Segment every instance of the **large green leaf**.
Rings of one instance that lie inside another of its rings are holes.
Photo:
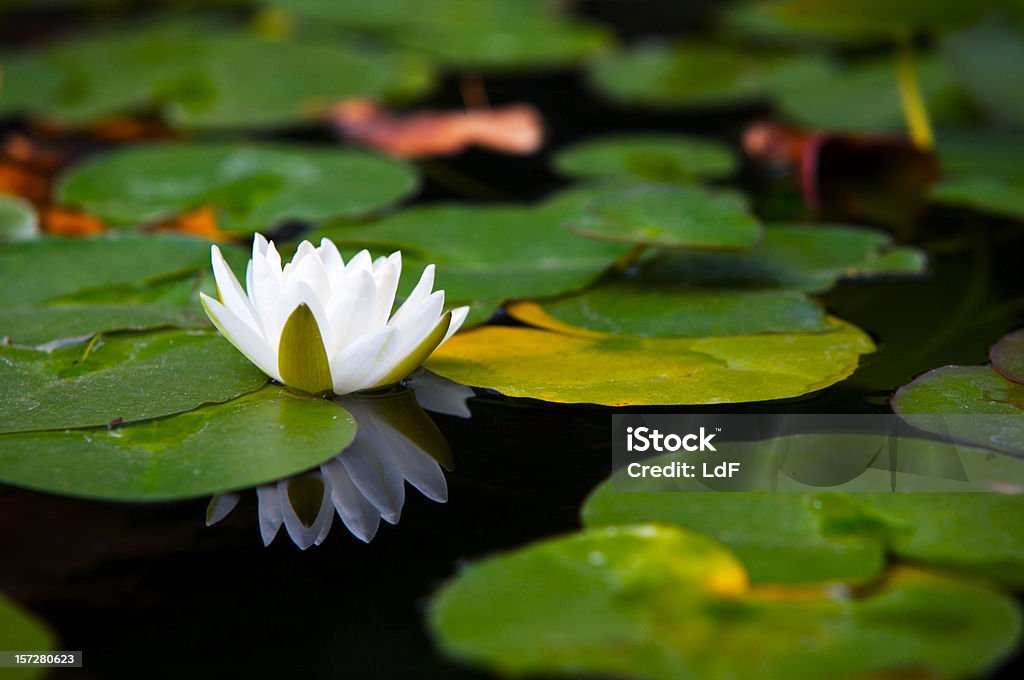
[[[781,290],[741,290],[646,286],[634,281],[625,280],[591,289],[581,294],[552,300],[511,305],[508,310],[513,317],[539,327],[566,332],[581,331],[649,337],[697,337],[777,332],[810,332],[830,329],[822,307],[799,291]]]
[[[207,403],[225,401],[259,388],[268,378],[218,334],[199,331],[168,330],[154,333],[103,336],[88,347],[72,346],[50,352],[0,345],[0,358],[6,366],[0,376],[0,432],[9,432],[95,426],[148,419],[186,411]]]
[[[55,635],[44,622],[19,606],[0,592],[0,637],[4,642],[4,646],[14,650],[40,652],[52,651],[56,645]],[[4,669],[0,676],[21,679],[39,678],[47,674],[47,669],[43,667],[23,667],[17,670]]]
[[[26,240],[36,237],[39,231],[38,222],[35,211],[30,204],[20,198],[0,194],[0,243]]]
[[[940,203],[959,206],[1019,219],[1024,219],[1024,178],[1012,178],[986,174],[976,175],[956,175],[945,178],[933,187],[932,198]]]
[[[272,385],[223,404],[210,405],[176,416],[112,428],[35,432],[0,435],[0,481],[35,489],[82,497],[122,500],[150,501],[202,496],[259,485],[312,468],[342,451],[353,439],[357,425],[349,413],[330,400],[303,398]]]
[[[412,83],[402,71],[411,65],[391,52],[369,51],[348,47],[343,40],[286,42],[263,39],[238,29],[189,20],[155,22],[76,38],[33,52],[6,57],[5,90],[0,112],[27,112],[77,125],[103,117],[146,109],[159,109],[171,123],[187,126],[231,126],[264,127],[305,123],[321,119],[332,101],[353,97],[382,98],[398,86]],[[430,74],[417,87],[430,86]]]
[[[394,203],[416,190],[417,178],[408,164],[367,153],[296,145],[264,144],[161,144],[135,146],[98,156],[75,167],[61,177],[57,189],[58,199],[118,225],[134,225],[170,218],[206,205],[216,208],[219,228],[247,233],[269,229],[286,220],[319,220],[340,216],[361,216]]]
[[[1019,330],[1002,337],[990,350],[990,360],[994,369],[1007,379],[1017,383],[1024,383],[1024,330]]]
[[[479,206],[459,204],[440,204],[409,209],[370,225],[360,226],[327,226],[317,231],[312,237],[328,236],[341,246],[370,248],[380,253],[402,249],[405,269],[417,272],[427,263],[437,263],[437,287],[445,290],[449,302],[490,301],[481,307],[490,309],[503,299],[547,296],[582,288],[593,281],[627,251],[624,246],[581,238],[560,228],[562,221],[579,210],[581,196],[568,200],[556,200],[536,206]],[[411,277],[403,277],[403,290],[408,290],[416,281]]]
[[[729,147],[715,140],[664,133],[634,133],[610,135],[589,139],[558,151],[553,158],[554,168],[564,176],[586,178],[633,177],[643,180],[658,182],[689,182],[702,178],[716,178],[734,173],[738,161]]]
[[[749,249],[761,239],[762,227],[757,219],[747,211],[745,205],[730,195],[719,195],[701,188],[652,184],[645,184],[618,190],[611,190],[585,204],[581,212],[564,221],[563,226],[577,234],[594,239],[670,248],[693,248],[735,250]]]
[[[995,16],[968,29],[945,36],[941,44],[943,50],[962,84],[991,118],[1010,126],[1024,126],[1024,76],[1014,65],[1024,62],[1024,27],[1003,16]]]
[[[636,525],[596,529],[547,541],[467,567],[435,597],[429,615],[430,624],[444,652],[507,675],[539,674],[715,680],[740,677],[804,679],[877,676],[890,672],[919,672],[943,678],[983,673],[1011,653],[1021,633],[1020,613],[1010,598],[979,585],[912,570],[897,570],[871,590],[855,596],[780,586],[748,589],[742,570],[729,553],[710,539],[671,527]]]
[[[911,424],[926,431],[954,437],[961,441],[1024,455],[1024,385],[1010,381],[987,366],[945,366],[925,373],[898,390],[892,398],[893,410]]]
[[[741,558],[753,581],[761,583],[796,583],[840,580],[863,582],[878,577],[884,569],[887,555],[996,580],[1016,588],[1024,587],[1024,539],[1016,528],[1024,518],[1024,496],[990,492],[1024,487],[1024,460],[939,441],[901,437],[893,448],[884,434],[804,434],[761,441],[719,444],[722,460],[741,463],[743,491],[721,490],[728,482],[688,478],[631,478],[622,469],[593,492],[580,511],[587,526],[653,522],[672,524],[700,532],[725,543]],[[643,461],[651,466],[668,463],[680,457],[668,455]],[[943,510],[953,504],[958,509],[954,517]]]
[[[831,319],[832,332],[764,334],[698,338],[654,339],[625,336],[585,337],[524,328],[484,327],[456,335],[434,353],[425,366],[434,372],[462,384],[493,389],[505,395],[565,403],[592,403],[608,405],[711,404],[759,401],[794,397],[820,389],[846,378],[856,369],[860,355],[874,350],[871,339],[853,325]]]
[[[863,228],[831,225],[777,225],[766,225],[763,243],[747,252],[720,252],[700,251],[672,252],[651,260],[641,271],[638,280],[645,283],[661,285],[699,285],[795,289],[811,292],[827,290],[842,278],[897,273],[920,273],[925,267],[925,255],[914,249],[893,250],[889,235]],[[900,254],[894,260],[886,257],[893,252]]]

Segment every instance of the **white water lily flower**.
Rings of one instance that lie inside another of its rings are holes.
[[[244,291],[215,244],[211,256],[220,301],[201,294],[202,305],[215,326],[234,346],[271,378],[304,392],[344,394],[391,385],[405,378],[461,326],[470,308],[462,307],[443,313],[444,291],[433,291],[434,265],[427,265],[417,285],[396,312],[391,315],[402,267],[400,251],[374,261],[365,249],[345,263],[336,246],[326,237],[318,248],[303,240],[291,262],[282,266],[281,258],[273,243],[256,234]]]

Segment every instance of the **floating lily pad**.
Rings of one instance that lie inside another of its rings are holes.
[[[0,243],[19,241],[35,238],[39,232],[38,222],[35,211],[29,203],[13,196],[0,195]]]
[[[1005,378],[1017,383],[1024,383],[1024,329],[1009,334],[1001,339],[990,350],[990,360],[993,368]]]
[[[774,54],[763,54],[699,42],[683,42],[674,44],[646,44],[628,51],[613,53],[594,61],[589,72],[591,81],[600,92],[617,101],[658,106],[716,106],[747,102],[763,98],[781,83],[799,81],[821,70],[820,60]]]
[[[694,289],[642,286],[631,281],[597,287],[576,296],[533,303],[523,302],[510,305],[506,310],[518,320],[542,328],[568,333],[622,334],[645,337],[697,337],[775,332],[811,332],[831,329],[821,306],[799,291],[760,290]]]
[[[703,178],[715,178],[733,174],[737,165],[736,157],[728,146],[713,140],[680,135],[635,133],[604,136],[590,139],[558,151],[553,158],[554,168],[560,173],[569,177],[590,178],[633,177],[647,181],[684,183]]]
[[[821,60],[818,70],[808,69],[804,77],[781,82],[773,88],[773,96],[779,108],[787,117],[810,126],[837,129],[868,131],[901,130],[904,122],[897,81],[891,58],[841,64]],[[931,55],[916,59],[915,69],[930,115],[935,121],[956,118],[966,106],[962,93],[945,63]]]
[[[659,185],[641,185],[618,191],[612,191],[586,204],[581,213],[572,216],[562,223],[568,230],[587,238],[670,248],[697,248],[739,250],[750,248],[760,240],[763,231],[759,221],[747,211],[745,205],[727,196],[720,196],[700,188]]]
[[[990,175],[956,175],[944,179],[932,188],[932,198],[939,203],[959,206],[1020,219],[1024,219],[1024,178],[1017,179]]]
[[[58,200],[118,225],[136,225],[171,218],[207,205],[216,208],[218,228],[247,233],[268,229],[286,220],[322,220],[330,217],[363,215],[395,203],[417,189],[417,178],[408,164],[367,153],[293,145],[259,144],[165,144],[134,146],[98,156],[75,167],[61,177],[57,189]]]
[[[945,366],[925,373],[898,390],[892,398],[892,409],[911,425],[926,431],[953,437],[960,441],[1024,455],[1024,385],[1010,381],[989,367],[981,366]]]
[[[0,637],[6,646],[16,650],[42,652],[53,650],[56,645],[55,635],[45,623],[4,595],[0,592]],[[3,677],[23,678],[27,679],[43,677],[48,674],[48,669],[41,667],[23,667],[15,671],[6,670],[10,674]]]
[[[757,4],[758,9],[773,20],[798,30],[869,39],[896,39],[919,31],[942,32],[970,25],[1000,5],[1000,0],[983,0],[973,3],[965,3],[954,0],[902,0],[896,3],[885,0],[765,0]]]
[[[506,70],[572,64],[599,50],[610,41],[610,34],[594,24],[565,16],[558,11],[558,3],[547,0],[426,0],[419,2],[392,0],[370,3],[307,2],[294,0],[273,0],[276,6],[334,22],[340,25],[381,34],[401,46],[420,51],[443,65],[459,68]]]
[[[23,433],[0,435],[0,480],[12,484],[66,495],[117,500],[151,501],[203,496],[259,485],[312,468],[342,451],[353,440],[357,424],[348,412],[329,400],[298,397],[278,387],[271,386],[222,404],[210,405],[179,415],[121,427]]]
[[[918,251],[901,249],[901,256],[893,260],[881,259],[892,250],[889,235],[869,229],[834,225],[804,225],[770,224],[765,227],[763,242],[747,252],[676,251],[653,259],[640,270],[639,280],[653,285],[694,285],[797,289],[812,293],[827,290],[842,278],[882,274],[910,274],[923,272],[925,264],[924,255]]]
[[[871,340],[856,327],[838,320],[830,320],[833,331],[820,333],[743,335],[692,339],[653,339],[624,336],[591,338],[523,328],[483,327],[456,335],[434,353],[425,366],[434,372],[462,384],[493,389],[505,395],[563,403],[594,403],[612,406],[671,404],[721,404],[790,398],[821,389],[847,377],[856,369],[860,355],[875,350]]]
[[[1024,587],[1024,539],[1016,529],[1024,518],[1024,460],[987,450],[901,436],[891,453],[885,434],[802,434],[757,442],[729,443],[725,457],[757,472],[744,477],[744,491],[721,491],[715,483],[697,478],[630,478],[621,470],[593,491],[580,512],[587,527],[652,522],[678,525],[722,541],[738,554],[755,583],[791,583],[841,581],[863,582],[876,578],[885,570],[886,555],[1002,582],[1014,588]],[[653,466],[678,460],[678,455],[644,460]],[[944,511],[951,503],[958,509],[954,518]],[[984,493],[1015,488],[1017,493]],[[894,493],[877,493],[892,486]]]
[[[6,365],[0,376],[0,433],[107,425],[112,422],[128,422],[159,417],[193,409],[206,403],[226,401],[257,389],[268,380],[261,372],[219,335],[207,332],[172,330],[146,334],[111,335],[98,339],[89,352],[84,346],[67,347],[50,353],[32,349],[0,346],[0,359]]]
[[[1008,126],[1024,126],[1024,76],[1014,65],[1024,62],[1024,27],[1002,15],[997,15],[964,30],[944,36],[941,47],[962,85],[991,118]]]
[[[918,669],[942,677],[960,677],[984,672],[1011,653],[1021,633],[1020,613],[1010,598],[982,586],[910,569],[896,571],[868,593],[852,598],[796,587],[748,588],[742,568],[720,544],[676,528],[649,525],[594,529],[547,541],[468,566],[434,598],[428,620],[443,650],[451,656],[490,668],[502,675],[568,675],[717,680],[740,677],[808,679],[875,676]]]
[[[322,44],[307,40],[297,43],[267,40],[238,29],[213,26],[194,20],[172,20],[82,37],[6,59],[5,97],[0,102],[0,111],[30,113],[70,124],[83,124],[108,116],[150,109],[161,111],[170,123],[188,126],[230,126],[263,127],[296,124],[320,119],[332,101],[353,97],[382,98],[400,84],[406,89],[411,83],[401,71],[409,62],[389,52],[369,51],[347,47],[341,39]],[[431,85],[432,77],[421,79],[420,88]]]
[[[403,268],[418,272],[424,263],[437,263],[437,286],[445,290],[447,299],[452,303],[475,300],[500,302],[505,299],[549,296],[581,288],[592,282],[627,250],[624,246],[581,238],[562,229],[560,223],[578,209],[576,203],[551,202],[534,207],[508,206],[436,205],[412,208],[367,226],[325,226],[312,237],[326,236],[349,248],[368,247],[379,254],[402,249],[404,263]],[[402,291],[406,291],[416,280],[411,277],[403,277]]]

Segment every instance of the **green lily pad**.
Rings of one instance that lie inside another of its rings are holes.
[[[830,329],[821,306],[800,291],[772,290],[742,290],[657,287],[644,286],[629,280],[595,288],[578,295],[553,300],[516,304],[509,307],[507,312],[521,321],[542,328],[569,332],[573,329],[598,333],[630,335],[644,337],[698,337],[749,334],[771,332],[812,332]]]
[[[30,204],[19,198],[12,196],[0,195],[0,243],[6,243],[32,239],[39,235],[39,229],[37,217],[35,211]]]
[[[83,305],[54,305],[0,309],[0,334],[21,345],[43,345],[49,342],[88,337],[99,333],[119,331],[139,331],[167,327],[191,329],[210,328],[210,323],[197,310],[190,307],[155,304],[89,304]]]
[[[1024,178],[1010,178],[991,175],[953,175],[942,180],[932,188],[932,199],[943,204],[958,206],[1024,220]]]
[[[1002,15],[996,15],[969,28],[943,37],[941,48],[962,85],[985,112],[994,120],[1004,125],[1020,127],[1024,124],[1024,76],[1014,65],[1024,62],[1024,27]]]
[[[44,652],[52,650],[56,647],[56,636],[44,622],[18,605],[0,592],[0,639],[4,640],[5,645],[13,650]],[[6,670],[4,677],[21,678],[39,678],[48,674],[48,669],[41,667],[23,667],[16,671]]]
[[[736,552],[755,583],[867,582],[882,575],[888,556],[997,581],[1015,588],[1024,587],[1024,539],[1015,528],[1024,518],[1024,462],[1019,458],[933,440],[900,437],[896,446],[898,472],[888,470],[888,437],[874,434],[804,434],[753,442],[729,443],[725,457],[757,472],[743,477],[743,491],[721,491],[721,482],[671,478],[629,478],[622,469],[592,492],[580,512],[586,527],[651,522],[678,525],[722,541]],[[645,460],[644,464],[659,465],[680,459],[676,455]],[[943,510],[953,504],[958,509],[954,518]],[[984,493],[1017,488],[1017,494]],[[887,459],[879,466],[874,462],[880,454]],[[896,493],[877,492],[892,487]]]
[[[1000,5],[1000,0],[983,0],[973,3],[965,3],[954,0],[902,0],[896,3],[885,0],[766,0],[756,5],[764,14],[776,21],[798,30],[869,39],[887,38],[892,39],[914,34],[919,31],[942,32],[970,25]]]
[[[728,146],[713,140],[680,135],[635,133],[611,135],[589,139],[558,151],[553,158],[553,166],[560,173],[568,177],[585,178],[605,178],[630,177],[653,182],[687,183],[698,179],[723,177],[734,173],[738,165],[736,156]]]
[[[771,400],[799,396],[829,386],[847,377],[856,369],[860,355],[875,350],[870,338],[854,326],[838,320],[830,320],[833,331],[818,333],[786,333],[697,338],[654,339],[625,336],[585,337],[524,328],[487,326],[458,334],[433,353],[426,365],[431,371],[465,385],[493,389],[508,396],[539,399],[559,403],[591,403],[607,405],[716,404]]]
[[[639,281],[653,285],[690,285],[796,289],[808,292],[820,292],[830,288],[843,278],[882,274],[914,274],[924,271],[925,259],[920,251],[900,249],[902,255],[894,261],[882,259],[892,249],[889,235],[869,229],[836,225],[804,225],[770,224],[765,226],[763,242],[748,252],[675,251],[653,259],[640,269]]]
[[[272,0],[275,6],[334,22],[341,26],[367,31],[384,36],[400,46],[419,51],[441,64],[452,67],[502,71],[573,64],[610,43],[610,34],[594,24],[565,16],[558,11],[558,4],[549,0],[422,0],[416,3],[405,0],[384,0],[372,3],[336,3],[322,1]]]
[[[261,144],[163,144],[134,146],[98,156],[75,167],[61,177],[57,187],[58,200],[118,225],[135,225],[171,218],[207,205],[216,208],[219,228],[246,233],[268,229],[286,220],[319,220],[341,216],[361,216],[391,205],[415,191],[418,181],[409,164],[362,152],[293,145]]]
[[[892,59],[875,59],[839,65],[823,60],[817,70],[808,69],[804,77],[780,82],[771,92],[779,108],[787,117],[809,126],[860,131],[901,130],[905,123]],[[915,60],[915,70],[929,113],[933,120],[956,119],[966,107],[964,97],[945,63],[933,56],[927,55]]]
[[[84,124],[103,117],[150,109],[159,110],[171,124],[193,127],[275,127],[320,120],[331,102],[352,97],[383,98],[399,86],[406,89],[414,83],[402,72],[411,62],[391,52],[369,51],[348,46],[340,39],[320,43],[306,39],[299,43],[266,40],[237,28],[221,27],[194,20],[170,20],[80,37],[38,50],[6,57],[5,90],[0,112],[30,113],[69,124]],[[417,89],[430,86],[434,78],[417,65]]]
[[[990,360],[993,368],[1006,379],[1018,383],[1024,383],[1024,330],[1018,330],[1000,339],[990,350]]]
[[[590,79],[595,88],[607,97],[619,102],[664,107],[694,107],[717,106],[748,102],[764,98],[781,83],[802,81],[810,74],[820,73],[822,67],[817,59],[773,54],[763,54],[712,44],[696,42],[681,42],[673,44],[648,44],[625,51],[610,54],[593,62],[589,72]]]
[[[872,590],[855,597],[789,587],[749,588],[735,559],[716,542],[671,526],[638,525],[596,529],[539,543],[468,566],[433,599],[428,621],[443,651],[453,657],[487,667],[503,675],[567,675],[717,680],[739,677],[807,679],[880,676],[889,672],[922,671],[944,678],[984,673],[1012,652],[1021,633],[1021,614],[1011,599],[986,587],[914,570],[897,570]]]
[[[749,248],[757,243],[763,234],[760,222],[746,210],[746,206],[728,196],[720,196],[700,188],[659,185],[641,185],[618,191],[612,191],[587,203],[582,212],[565,220],[562,225],[576,234],[594,239],[670,248],[695,248],[740,250]]]
[[[585,239],[560,229],[561,222],[578,209],[578,199],[570,203],[554,201],[535,206],[478,206],[459,204],[441,204],[412,208],[365,226],[323,226],[311,238],[329,237],[339,245],[351,248],[368,247],[380,254],[400,249],[403,253],[403,270],[419,272],[425,263],[437,263],[437,287],[445,290],[447,299],[454,304],[474,300],[499,302],[506,299],[548,296],[582,288],[593,281],[626,252],[625,246]],[[405,292],[416,282],[414,277],[404,277],[400,291]]]
[[[342,451],[353,440],[357,426],[349,413],[329,400],[299,397],[279,387],[271,386],[222,404],[210,405],[183,414],[121,427],[23,433],[0,435],[0,480],[15,485],[74,496],[115,500],[152,501],[205,496],[254,486],[283,478],[316,466]]]
[[[107,425],[112,422],[129,422],[159,417],[190,410],[207,403],[226,401],[257,389],[268,381],[263,374],[218,334],[199,331],[168,330],[154,333],[113,335],[100,338],[91,347],[73,346],[50,352],[0,345],[0,358],[6,366],[0,377],[0,433]]]
[[[1024,455],[1024,385],[1010,381],[989,367],[981,366],[946,366],[927,372],[896,391],[891,401],[893,410],[911,425],[926,431],[953,437],[960,441]]]

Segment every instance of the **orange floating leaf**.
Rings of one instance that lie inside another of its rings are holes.
[[[101,220],[80,211],[51,206],[42,209],[41,222],[44,231],[50,234],[62,236],[86,236],[96,234],[105,230],[105,226]]]

